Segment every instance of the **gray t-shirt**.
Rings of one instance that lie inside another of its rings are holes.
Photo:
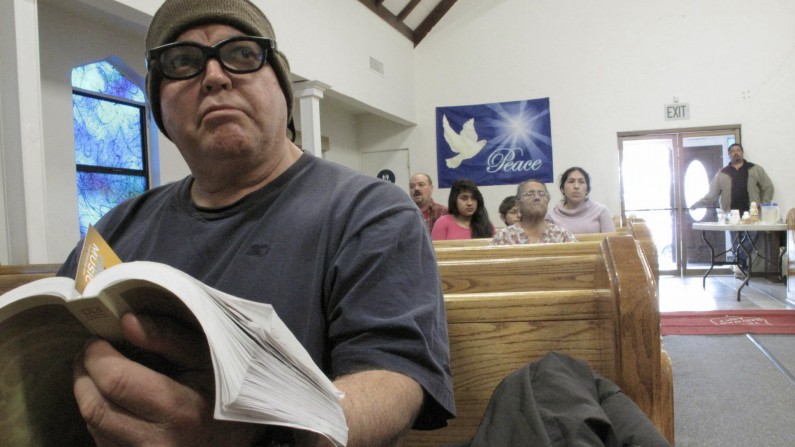
[[[392,184],[322,160],[305,153],[300,159],[276,180],[230,206],[219,209],[201,209],[190,200],[191,177],[149,191],[114,208],[95,226],[123,261],[147,260],[169,264],[224,292],[255,301],[270,303],[316,362],[332,379],[345,374],[370,369],[384,369],[405,374],[416,380],[426,392],[425,406],[414,428],[442,427],[454,412],[447,329],[439,277],[432,245],[420,212],[406,193]],[[61,275],[74,277],[80,244],[62,267]]]

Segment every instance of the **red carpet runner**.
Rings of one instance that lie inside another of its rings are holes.
[[[661,313],[661,327],[662,335],[709,335],[732,334],[795,334],[795,310],[743,310],[739,311],[676,312],[669,312]]]

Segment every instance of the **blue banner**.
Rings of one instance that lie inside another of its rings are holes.
[[[548,183],[553,182],[553,170],[549,98],[477,105],[442,107],[436,108],[437,156],[439,187],[448,188],[459,178],[468,178],[480,186],[510,184],[515,185],[533,177]]]

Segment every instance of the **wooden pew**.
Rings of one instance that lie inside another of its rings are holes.
[[[616,232],[596,233],[586,233],[576,234],[575,236],[578,242],[595,241],[600,241],[609,236],[615,236],[628,234],[627,228],[618,228]]]
[[[531,244],[495,246],[490,245],[482,246],[465,246],[435,247],[435,253],[438,261],[455,260],[481,260],[520,257],[562,256],[592,254],[599,254],[601,241],[586,241],[588,242],[567,243]]]
[[[659,261],[657,255],[657,249],[652,236],[651,231],[646,222],[642,219],[636,218],[631,218],[628,223],[629,232],[639,243],[641,249],[654,273],[655,282],[659,282]]]
[[[433,242],[434,247],[449,247],[472,246],[481,246],[490,245],[492,238],[477,238],[475,239],[446,240],[437,240]]]
[[[490,245],[492,238],[477,238],[475,239],[447,240],[441,240],[433,241],[434,248],[459,247],[482,246]],[[578,241],[600,241],[609,236],[630,234],[630,227],[619,227],[615,232],[597,233],[583,233],[575,235]]]
[[[599,253],[531,258],[495,259],[480,262],[469,260],[439,260],[439,267],[442,278],[450,339],[451,361],[458,415],[447,428],[428,432],[412,431],[404,446],[436,446],[469,440],[474,433],[495,387],[508,374],[551,351],[563,352],[586,361],[595,371],[612,380],[643,410],[666,438],[674,442],[672,373],[668,356],[662,351],[656,283],[650,267],[634,237],[626,235],[608,237],[601,242]]]
[[[53,276],[55,275],[61,264],[31,264],[29,265],[0,265],[0,295],[8,291],[21,285],[37,279]]]
[[[459,293],[481,293],[592,289],[596,287],[596,270],[603,261],[599,254],[590,255],[492,259],[487,261],[473,260],[438,261],[438,265],[444,294]]]
[[[650,232],[645,222],[639,221],[634,223],[632,228],[628,227],[615,232],[603,233],[590,233],[578,235],[577,244],[567,243],[532,244],[500,246],[492,246],[489,239],[449,240],[433,242],[438,260],[449,259],[478,259],[477,254],[483,253],[486,259],[497,257],[502,257],[499,250],[517,250],[507,257],[523,256],[521,252],[526,251],[531,252],[526,256],[534,256],[558,253],[569,254],[582,254],[598,252],[599,243],[607,237],[631,234],[638,239],[653,246]],[[657,252],[651,252],[655,257]]]
[[[787,227],[786,238],[786,255],[783,261],[787,263],[787,276],[786,280],[787,284],[787,299],[795,302],[795,208],[793,208],[788,211],[786,218]]]

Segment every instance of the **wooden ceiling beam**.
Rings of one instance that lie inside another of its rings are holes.
[[[428,33],[441,19],[458,0],[441,0],[440,2],[431,12],[419,25],[413,32],[413,41],[415,48]]]
[[[407,16],[411,13],[420,2],[420,0],[412,0],[397,14],[397,19],[401,21],[401,22],[405,20]]]
[[[358,0],[364,5],[384,20],[399,32],[413,42],[415,41],[415,36],[413,30],[406,25],[400,20],[390,11],[382,5],[383,0]]]

